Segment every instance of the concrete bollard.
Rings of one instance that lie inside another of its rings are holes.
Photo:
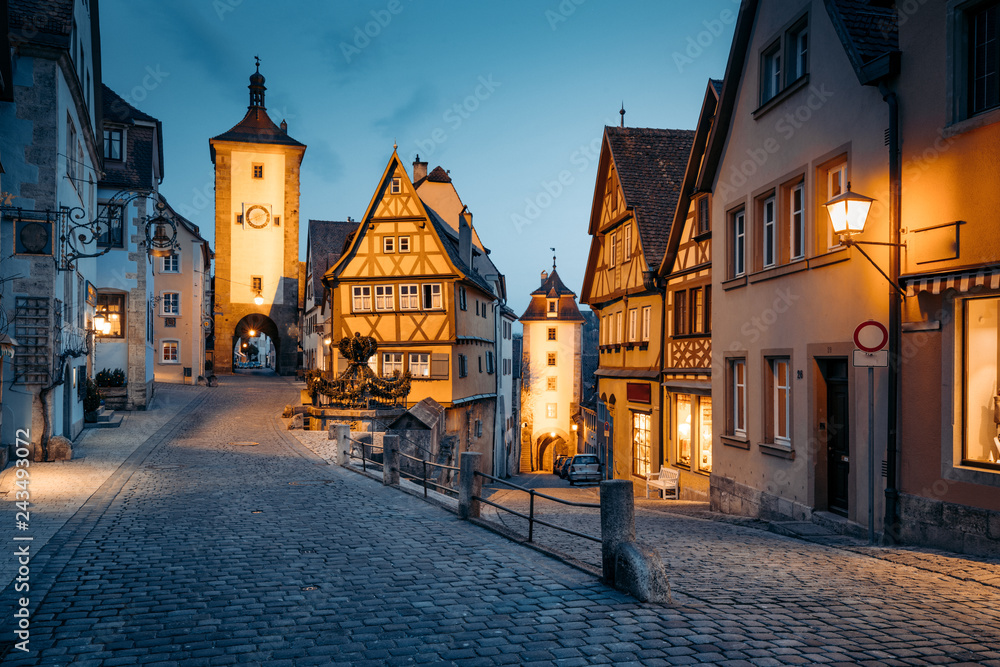
[[[394,435],[384,434],[383,439],[383,485],[389,485],[398,486],[400,482],[400,456],[399,452],[400,440],[398,435]]]
[[[632,480],[607,480],[600,483],[601,524],[602,548],[602,580],[613,587],[615,583],[615,569],[618,549],[621,544],[635,541],[634,492]]]
[[[482,488],[482,478],[473,474],[479,469],[482,455],[477,452],[461,452],[460,457],[459,488],[459,516],[463,519],[478,518],[480,514],[480,501],[473,500],[473,496],[480,496]]]
[[[351,446],[350,437],[350,429],[349,425],[343,424],[332,424],[329,428],[329,434],[328,438],[336,441],[336,464],[344,466],[349,464]]]

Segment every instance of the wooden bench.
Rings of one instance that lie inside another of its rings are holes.
[[[675,469],[662,466],[658,473],[651,473],[646,481],[646,496],[648,499],[650,487],[662,491],[662,495],[665,500],[667,491],[673,490],[675,499],[679,499],[679,472]]]

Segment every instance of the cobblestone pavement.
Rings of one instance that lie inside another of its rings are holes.
[[[284,430],[277,416],[299,387],[279,378],[234,377],[149,435],[46,544],[31,565],[30,653],[8,650],[3,665],[166,665],[461,664],[692,664],[763,665],[824,663],[1000,665],[1000,600],[995,589],[856,554],[721,523],[683,517],[656,537],[671,569],[676,601],[671,605],[643,605],[598,583],[593,577],[454,517],[450,512],[323,461]],[[13,609],[15,594],[9,586],[3,594],[3,609]],[[4,638],[10,637],[10,612],[4,612]],[[582,514],[569,519],[584,525],[593,518]]]

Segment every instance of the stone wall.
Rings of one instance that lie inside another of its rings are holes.
[[[758,518],[765,520],[796,520],[809,521],[812,516],[812,509],[806,506],[737,482],[730,478],[712,474],[710,481],[710,510],[723,513]]]
[[[899,497],[901,528],[901,541],[905,544],[928,546],[974,555],[1000,557],[1000,513],[913,495],[901,493]]]

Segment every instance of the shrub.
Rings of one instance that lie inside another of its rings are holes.
[[[93,379],[87,378],[87,388],[83,403],[85,411],[92,412],[100,409],[102,396],[97,384]]]
[[[121,387],[125,386],[126,382],[125,372],[121,369],[112,370],[105,368],[96,374],[96,383],[98,387]]]

